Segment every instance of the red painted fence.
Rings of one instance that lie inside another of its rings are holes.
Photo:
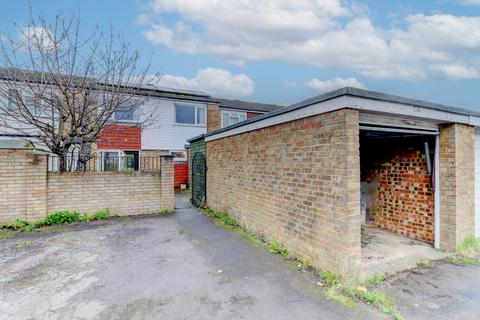
[[[186,163],[175,163],[174,166],[174,187],[179,189],[181,184],[186,184],[188,187],[189,179],[189,164],[188,162]]]

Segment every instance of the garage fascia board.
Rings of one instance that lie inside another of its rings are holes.
[[[205,141],[211,141],[284,123],[316,115],[343,109],[356,109],[363,113],[371,113],[391,117],[399,117],[425,120],[426,122],[441,123],[459,123],[480,126],[480,117],[471,115],[460,114],[453,112],[432,109],[419,106],[355,96],[347,95],[348,94],[304,106],[300,106],[289,111],[282,113],[269,115],[268,113],[261,118],[239,126],[235,126],[230,129],[220,129],[218,133],[213,132],[206,135]]]

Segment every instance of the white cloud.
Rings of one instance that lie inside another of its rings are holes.
[[[156,84],[167,87],[183,89],[187,89],[203,91],[215,96],[229,98],[237,98],[252,95],[254,92],[254,83],[248,76],[242,73],[240,74],[233,74],[227,70],[214,68],[206,68],[198,71],[195,77],[190,79],[181,76],[171,75],[162,75]]]
[[[480,77],[480,73],[478,69],[473,67],[467,67],[463,65],[459,64],[446,64],[442,65],[435,65],[430,67],[431,70],[441,76],[452,79],[474,79]]]
[[[24,27],[20,32],[20,39],[21,43],[24,48],[41,49],[52,49],[55,44],[54,42],[55,38],[51,31],[42,27]]]
[[[335,90],[344,87],[354,87],[362,89],[366,89],[366,86],[364,85],[356,79],[351,77],[349,78],[336,78],[322,81],[315,78],[310,81],[306,83],[307,86],[316,90],[320,93],[323,93]]]
[[[459,0],[460,4],[469,6],[480,5],[480,0]]]
[[[467,17],[442,14],[427,15],[419,14],[406,16],[393,28],[383,29],[376,26],[368,16],[368,10],[340,0],[234,0],[228,1],[206,0],[151,0],[151,21],[144,33],[148,41],[191,54],[209,53],[214,54],[239,65],[252,60],[284,60],[325,68],[354,71],[373,79],[399,79],[411,81],[421,81],[433,73],[433,66],[454,64],[461,60],[467,70],[478,65],[477,54],[480,49],[480,17]],[[178,18],[172,23],[165,23],[171,19],[163,19],[168,13]],[[473,73],[463,73],[470,78]],[[472,3],[480,0],[465,0]]]

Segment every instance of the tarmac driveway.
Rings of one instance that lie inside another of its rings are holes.
[[[312,274],[299,272],[290,262],[269,253],[263,248],[255,247],[238,234],[221,228],[189,206],[182,194],[176,215],[168,217],[151,216],[139,218],[122,218],[54,229],[50,232],[24,236],[0,241],[0,319],[227,319],[384,319],[375,309],[362,305],[352,309],[326,299]]]
[[[248,242],[237,233],[222,229],[189,205],[184,194],[177,196],[177,214],[167,217],[153,216],[115,219],[74,226],[54,227],[45,232],[0,240],[0,319],[253,319],[386,319],[375,309],[364,305],[348,308],[326,298],[317,283],[319,279],[311,273],[300,272],[288,261]],[[480,319],[480,266],[441,265],[400,274],[381,288],[393,296],[401,313],[408,319]]]

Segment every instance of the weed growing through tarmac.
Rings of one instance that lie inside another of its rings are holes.
[[[22,242],[17,242],[15,245],[16,248],[23,248],[31,246],[34,243],[31,241],[20,241]]]
[[[25,231],[26,232],[38,231],[40,228],[53,225],[60,225],[76,223],[83,222],[87,222],[106,219],[110,217],[110,214],[108,210],[99,210],[92,214],[81,214],[75,211],[59,211],[48,215],[45,219],[32,222],[28,222],[23,220],[18,219],[13,222],[14,223],[1,225],[0,229],[7,230]]]
[[[322,272],[325,283],[329,286],[326,291],[326,296],[343,304],[348,307],[352,307],[358,302],[362,302],[375,307],[385,314],[392,316],[396,320],[403,320],[404,318],[398,311],[394,299],[390,296],[379,289],[379,286],[385,282],[385,276],[381,274],[375,274],[369,277],[363,282],[343,280],[340,275],[333,273]]]
[[[395,302],[390,296],[380,291],[379,287],[387,280],[383,274],[375,274],[367,278],[364,282],[348,281],[343,280],[340,274],[328,271],[320,271],[316,269],[308,259],[301,260],[290,255],[286,248],[280,243],[276,241],[268,243],[262,238],[258,237],[241,226],[239,222],[225,213],[208,208],[204,206],[199,209],[204,215],[212,218],[216,224],[225,228],[239,233],[250,242],[256,245],[263,245],[271,253],[280,255],[292,261],[299,270],[312,272],[318,274],[322,277],[322,282],[317,283],[321,286],[326,286],[325,295],[329,298],[338,301],[344,305],[352,308],[358,302],[362,302],[374,306],[384,313],[391,316],[396,320],[403,320],[404,318],[398,311],[396,307]]]
[[[271,241],[267,246],[269,250],[270,253],[278,254],[284,257],[288,257],[289,255],[288,251],[286,250],[284,246],[279,243],[275,241]]]
[[[173,208],[166,208],[162,209],[158,209],[156,212],[158,215],[162,216],[166,216],[173,215],[175,213],[175,209]]]

